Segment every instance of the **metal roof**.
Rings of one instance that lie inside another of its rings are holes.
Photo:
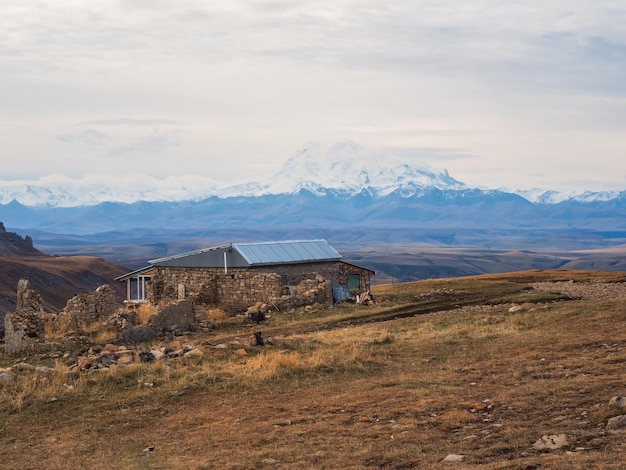
[[[226,259],[228,267],[241,267],[321,261],[339,260],[342,256],[324,240],[303,240],[260,242],[250,242],[234,243],[212,247],[148,261],[151,265],[160,266],[195,267],[222,267]]]
[[[295,240],[293,241],[271,242],[243,243],[233,243],[232,247],[239,252],[246,261],[251,265],[257,265],[290,263],[314,261],[336,260],[341,258],[341,255],[324,240]]]

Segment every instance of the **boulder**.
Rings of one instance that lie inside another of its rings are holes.
[[[607,428],[611,428],[613,429],[626,427],[626,415],[620,415],[609,419],[607,423]]]
[[[622,396],[613,396],[609,401],[609,406],[613,406],[618,408],[622,408],[626,407],[626,397]]]

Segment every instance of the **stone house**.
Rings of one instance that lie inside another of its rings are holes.
[[[314,303],[330,303],[352,297],[356,299],[358,295],[368,291],[374,271],[341,260],[341,255],[324,240],[285,241],[249,243],[232,243],[149,261],[149,265],[116,278],[116,282],[126,282],[126,303],[150,303],[156,305],[168,300],[190,299],[200,303],[219,306],[225,310],[232,312],[242,311],[258,302],[286,306],[293,306]]]

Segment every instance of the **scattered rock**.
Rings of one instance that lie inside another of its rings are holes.
[[[279,463],[280,462],[276,459],[272,458],[266,458],[262,460],[262,463],[265,465],[275,465]]]
[[[533,444],[533,448],[536,450],[554,450],[569,446],[570,444],[569,436],[566,434],[560,434],[556,435],[544,435]]]
[[[184,357],[201,357],[203,356],[203,352],[199,349],[192,349],[184,353]]]
[[[15,381],[16,378],[15,375],[14,375],[9,372],[0,372],[0,383],[7,383]]]
[[[29,364],[24,362],[22,362],[15,364],[12,368],[12,370],[21,371],[32,371],[36,368],[35,367]]]
[[[234,352],[236,355],[243,356],[247,355],[247,351],[243,348],[240,348],[234,351]]]
[[[165,353],[164,352],[160,350],[153,349],[149,351],[153,356],[156,362],[157,361],[161,360],[165,357]]]
[[[613,406],[615,407],[622,408],[626,407],[626,397],[622,396],[614,396],[616,397],[612,397],[609,401],[609,406]]]
[[[515,305],[511,307],[508,310],[509,313],[513,313],[518,312],[523,310],[523,307],[520,305]]]
[[[155,450],[155,446],[153,445],[151,446],[149,446],[144,449],[143,448],[143,452],[153,452]]]
[[[626,427],[626,415],[620,415],[609,419],[607,423],[607,428],[622,428]]]
[[[449,454],[442,460],[445,462],[454,462],[452,463],[463,462],[465,459],[465,455],[457,454]]]
[[[140,362],[145,363],[149,363],[154,362],[155,359],[153,355],[150,351],[143,351],[139,353],[139,356]]]

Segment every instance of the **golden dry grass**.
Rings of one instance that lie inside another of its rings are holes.
[[[151,304],[146,303],[144,304],[140,304],[136,309],[137,314],[140,324],[147,324],[149,319],[154,315],[158,314],[159,308]]]
[[[509,276],[446,280],[382,287],[377,295],[388,299],[381,305],[275,313],[268,325],[229,325],[211,335],[193,338],[206,354],[200,358],[116,369],[106,373],[77,376],[65,374],[63,363],[56,366],[59,372],[51,377],[20,371],[16,383],[0,385],[0,454],[4,468],[244,469],[255,468],[291,468],[394,469],[409,468],[552,469],[623,468],[624,432],[606,430],[606,421],[620,412],[607,405],[613,395],[626,395],[622,369],[626,361],[626,300],[619,298],[532,303],[516,313],[508,310],[515,295],[527,302],[527,283],[537,280],[537,272]],[[453,308],[460,297],[451,295],[449,309],[434,313],[367,324],[367,314],[395,308],[397,303],[424,302],[423,293],[442,292],[491,292],[487,305]],[[210,346],[258,330],[274,335],[272,346],[231,345],[222,350]],[[569,434],[570,445],[557,451],[534,451],[532,444],[544,434]],[[578,282],[599,281],[598,273],[556,273]],[[462,465],[441,463],[449,453],[466,455]],[[234,355],[233,350],[245,346],[247,356]],[[493,301],[497,297],[509,299],[503,305]],[[349,324],[337,321],[340,315],[350,319]],[[19,359],[4,356],[2,364]],[[608,276],[607,282],[624,282]]]

